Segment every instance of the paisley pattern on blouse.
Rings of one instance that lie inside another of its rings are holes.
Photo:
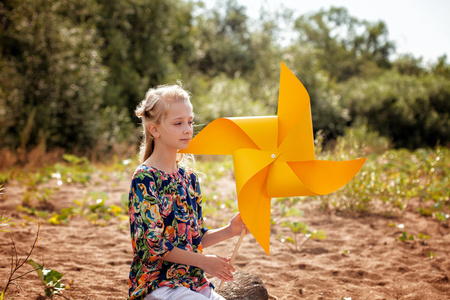
[[[202,253],[201,238],[207,229],[201,227],[203,222],[201,204],[202,200],[198,178],[192,171],[179,167],[178,172],[170,173],[165,173],[152,167],[142,164],[135,172],[132,179],[128,205],[130,221],[131,240],[134,255],[129,276],[129,299],[142,299],[149,293],[159,287],[166,286],[173,288],[184,286],[198,292],[208,286],[213,286],[206,277],[202,269],[191,266],[167,262],[162,259],[167,253],[175,247],[193,252]]]

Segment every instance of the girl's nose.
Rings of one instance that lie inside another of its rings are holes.
[[[186,134],[190,134],[192,132],[192,128],[190,126],[186,126],[188,127],[185,127],[184,133]]]

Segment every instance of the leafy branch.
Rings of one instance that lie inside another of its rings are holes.
[[[31,248],[24,260],[19,260],[17,251],[15,243],[12,237],[10,237],[12,242],[12,247],[11,262],[10,273],[5,287],[0,297],[0,300],[3,300],[7,290],[10,284],[14,284],[20,288],[20,286],[13,281],[15,281],[36,270],[34,269],[24,273],[20,275],[15,276],[17,271],[27,262],[31,255],[33,251],[38,245],[39,235],[41,223],[39,223],[35,238]],[[3,213],[2,218],[3,220]]]

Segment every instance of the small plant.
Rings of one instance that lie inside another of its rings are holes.
[[[17,285],[14,281],[34,271],[34,270],[15,276],[17,271],[27,262],[31,255],[33,251],[38,244],[41,223],[39,223],[35,239],[29,252],[24,260],[20,260],[18,257],[17,249],[16,249],[14,241],[11,236],[12,245],[11,264],[10,273],[6,283],[6,285],[0,297],[0,300],[3,300],[7,290],[10,284],[12,283]]]
[[[309,239],[323,240],[326,238],[325,233],[321,230],[315,231],[317,230],[311,231],[307,228],[307,227],[306,223],[302,222],[297,222],[285,221],[282,226],[290,228],[294,235],[294,239],[290,238],[286,240],[292,242],[293,242],[296,248],[296,251],[299,251]],[[303,242],[299,245],[297,240],[298,236],[298,234],[304,234],[306,238]]]
[[[61,291],[66,290],[66,286],[61,282],[62,274],[54,270],[46,269],[44,267],[30,259],[29,264],[33,266],[45,288],[45,293],[48,297],[52,298]]]
[[[408,234],[407,232],[403,231],[401,236],[398,239],[403,242],[416,240],[416,237],[420,242],[420,244],[425,245],[427,244],[426,241],[427,240],[431,238],[431,237],[432,236],[421,233],[420,233],[416,236],[415,236],[412,234]]]
[[[0,185],[0,189],[3,184],[7,183],[11,176],[11,171],[9,171],[9,172],[5,174],[6,173],[0,173],[0,183],[3,183]]]
[[[417,236],[417,237],[420,241],[420,242],[422,245],[426,245],[426,243],[427,245],[426,240],[430,239],[431,236],[430,235],[426,235],[422,233],[419,233]]]
[[[11,221],[11,218],[5,217],[3,217],[4,213],[3,211],[0,217],[0,231],[5,232],[10,232],[1,228],[3,228],[9,225],[8,222]]]
[[[414,235],[410,234],[406,233],[408,232],[403,231],[401,236],[398,238],[400,241],[405,242],[409,240],[413,240],[415,239]]]
[[[4,227],[9,225],[8,223],[11,219],[12,218],[4,217],[3,216],[5,212],[3,211],[0,217],[0,231],[3,232],[10,232],[6,230],[1,229],[4,228]],[[2,192],[4,189],[2,185],[0,185],[0,195],[4,194]]]

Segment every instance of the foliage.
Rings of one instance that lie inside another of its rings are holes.
[[[11,261],[11,266],[8,278],[5,287],[2,292],[0,296],[0,300],[3,300],[5,296],[9,286],[11,283],[16,284],[15,281],[34,271],[34,270],[18,275],[16,274],[24,265],[30,257],[33,251],[38,244],[41,223],[39,223],[38,228],[36,232],[35,239],[30,250],[27,254],[25,259],[21,260],[19,259],[18,254],[13,238],[11,237],[12,246]]]
[[[206,124],[218,118],[233,116],[233,117],[246,116],[274,115],[276,111],[270,111],[267,106],[264,106],[262,102],[253,100],[250,94],[250,85],[244,80],[239,78],[229,79],[223,73],[212,80],[210,89],[205,95],[200,95],[193,100],[196,113],[196,122],[200,124]]]
[[[8,222],[12,219],[6,216],[4,218],[4,213],[3,211],[0,217],[0,230],[2,232],[9,232],[9,231],[2,229],[1,228],[3,228],[7,226],[8,226]]]
[[[299,251],[308,240],[313,239],[320,240],[324,240],[326,237],[324,231],[320,230],[316,231],[316,230],[312,231],[308,229],[306,223],[302,222],[295,221],[293,222],[289,221],[285,221],[282,225],[291,229],[291,230],[294,235],[294,239],[290,238],[288,240],[294,243],[296,248],[296,251]],[[299,245],[297,240],[298,234],[304,234],[305,238],[305,240]]]
[[[374,23],[359,20],[349,15],[347,9],[340,7],[332,7],[328,10],[321,10],[318,12],[307,15],[300,16],[295,23],[295,29],[298,33],[299,38],[297,43],[310,45],[316,50],[321,69],[326,71],[333,80],[342,81],[346,80],[354,76],[365,75],[365,69],[372,64],[374,68],[385,68],[390,67],[389,56],[395,49],[393,43],[387,38],[388,31],[385,23],[381,21]]]
[[[370,22],[352,17],[345,8],[337,7],[301,15],[284,8],[274,11],[261,10],[258,19],[250,19],[244,7],[235,0],[222,0],[208,10],[202,1],[79,0],[67,1],[45,0],[9,0],[0,2],[0,122],[1,148],[6,147],[18,153],[20,163],[24,163],[27,150],[39,146],[46,150],[62,148],[70,152],[105,159],[109,153],[138,144],[139,136],[133,111],[149,87],[182,80],[193,95],[194,108],[199,122],[205,124],[220,116],[276,114],[280,61],[285,61],[303,83],[310,94],[314,128],[323,132],[326,140],[337,139],[349,125],[366,124],[393,142],[395,147],[413,148],[448,143],[449,66],[446,56],[438,58],[436,63],[424,68],[420,58],[400,54],[394,62],[391,57],[395,50],[384,21]]]
[[[370,154],[365,164],[358,174],[345,186],[332,194],[319,197],[324,208],[330,206],[340,211],[347,212],[355,211],[373,213],[379,213],[389,216],[400,215],[413,199],[420,199],[418,209],[422,215],[434,216],[437,220],[448,221],[449,204],[447,196],[450,192],[448,179],[450,171],[449,150],[443,147],[438,147],[434,149],[418,149],[414,151],[404,150],[387,150],[378,155]],[[364,156],[364,152],[367,148],[376,149],[373,142],[368,143],[357,139],[352,129],[346,136],[339,140],[333,152],[323,152],[319,155],[325,159],[345,160]],[[380,145],[386,144],[383,138],[380,138]]]
[[[45,294],[51,298],[60,292],[66,289],[66,286],[61,282],[62,274],[54,270],[44,268],[43,266],[37,263],[31,259],[27,262],[33,266],[45,288]]]
[[[45,210],[40,210],[34,207],[18,206],[16,209],[21,212],[43,219],[48,223],[54,225],[68,225],[70,221],[73,217],[80,216],[96,225],[105,226],[112,217],[115,217],[122,221],[128,220],[127,209],[127,203],[128,199],[125,197],[120,205],[110,204],[112,205],[105,204],[108,197],[107,193],[103,192],[89,192],[81,200],[75,198],[74,203],[76,205],[60,209],[59,212],[49,212]]]
[[[420,77],[389,72],[372,80],[364,80],[360,78],[349,80],[343,87],[342,93],[344,107],[349,111],[350,121],[367,123],[372,129],[378,131],[382,136],[390,137],[396,147],[404,147],[412,149],[427,146],[445,145],[449,142],[450,132],[449,122],[450,108],[450,85],[446,78],[438,78],[432,75],[425,75]]]
[[[96,138],[96,114],[102,101],[103,80],[105,71],[98,53],[98,39],[95,32],[91,27],[81,23],[76,24],[64,16],[64,5],[60,5],[57,1],[47,0],[27,1],[4,1],[0,6],[1,24],[0,37],[2,41],[0,61],[6,66],[0,77],[1,100],[0,104],[5,120],[0,126],[5,145],[25,151],[31,145],[43,144],[52,147],[58,146],[73,150],[81,145],[92,147]]]
[[[78,157],[74,155],[64,154],[63,158],[66,162],[65,164],[61,164],[57,163],[52,167],[47,169],[47,171],[51,172],[51,177],[59,180],[63,183],[80,183],[84,185],[87,185],[91,179],[91,175],[94,170],[89,161],[86,157]]]
[[[102,159],[118,149],[117,144],[126,143],[125,149],[139,142],[133,111],[148,87],[181,79],[192,93],[197,123],[204,125],[221,116],[272,115],[276,113],[280,60],[284,61],[306,87],[310,96],[314,130],[318,131],[316,148],[318,158],[340,160],[369,156],[366,164],[352,181],[334,194],[319,198],[324,208],[330,207],[342,212],[358,212],[379,213],[390,216],[400,214],[415,200],[419,199],[418,212],[446,224],[449,218],[448,189],[449,167],[448,156],[450,86],[448,82],[450,69],[446,56],[439,57],[436,63],[424,66],[421,59],[401,54],[392,62],[391,57],[395,50],[386,25],[381,21],[373,23],[356,19],[344,8],[335,7],[301,16],[290,10],[262,11],[258,20],[248,18],[244,7],[235,0],[223,0],[210,10],[200,1],[81,0],[67,1],[46,0],[32,1],[9,0],[0,2],[0,147],[8,147],[24,158],[26,150],[38,145],[46,150],[62,147],[71,153]],[[72,207],[52,213],[33,206],[45,205],[58,189],[47,188],[43,185],[50,180],[57,180],[58,185],[77,183],[90,186],[94,169],[87,158],[65,155],[65,162],[32,172],[1,173],[0,184],[15,179],[26,187],[23,200],[24,210],[54,222],[67,222],[72,215],[89,215],[100,220],[113,216],[118,209],[106,203],[106,197],[88,195]],[[223,170],[205,171],[213,181],[233,167],[229,160]],[[211,209],[233,206],[229,198],[211,205]],[[291,207],[278,201],[279,209],[286,215]],[[113,172],[106,171],[99,175],[106,180]],[[212,187],[211,197],[217,194],[217,187]],[[289,30],[291,39],[282,39]]]

